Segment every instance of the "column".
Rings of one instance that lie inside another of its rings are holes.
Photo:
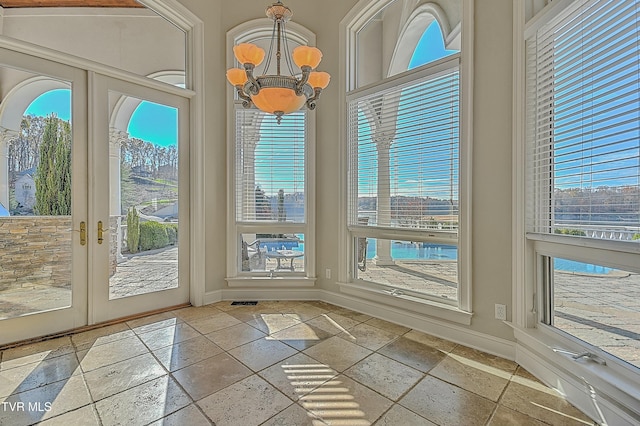
[[[121,159],[121,149],[122,143],[128,139],[128,133],[111,127],[109,138],[109,210],[110,222],[109,226],[112,230],[117,247],[115,252],[116,258],[116,263],[126,259],[122,255],[122,250],[123,234],[122,230],[121,181],[121,171],[120,167]]]
[[[8,155],[9,151],[9,145],[12,140],[18,137],[18,132],[13,130],[2,127],[0,127],[0,203],[7,211],[10,208],[9,203],[10,188],[9,181],[9,159]]]
[[[390,151],[393,141],[393,133],[382,131],[377,131],[373,137],[378,152],[377,195],[377,226],[391,226],[391,197],[390,190],[391,186],[390,177]],[[376,256],[372,259],[376,265],[386,266],[395,264],[390,254],[391,248],[390,241],[378,239],[376,247]]]
[[[242,172],[242,206],[244,219],[256,220],[255,195],[255,150],[260,138],[260,131],[246,128],[242,132],[243,139]]]

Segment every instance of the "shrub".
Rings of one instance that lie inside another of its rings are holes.
[[[137,253],[139,250],[140,236],[140,232],[139,215],[134,205],[128,210],[127,215],[127,245],[131,253]]]
[[[161,248],[169,245],[169,238],[166,227],[162,224],[154,221],[148,221],[140,224],[140,250],[144,251]]]
[[[586,236],[586,234],[584,231],[576,229],[560,228],[554,229],[554,233],[559,234],[567,235],[580,236]]]
[[[635,233],[632,238],[632,240],[640,240],[640,233]]]
[[[169,244],[174,245],[176,245],[178,240],[178,225],[173,223],[169,224],[164,224],[164,225],[166,229],[169,241]]]

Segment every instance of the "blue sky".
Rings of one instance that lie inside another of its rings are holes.
[[[445,49],[441,28],[436,20],[426,29],[417,45],[409,65],[409,70],[419,66],[458,52],[457,50],[449,50]]]
[[[69,89],[56,89],[43,94],[34,100],[25,111],[24,115],[47,116],[54,112],[61,120],[69,121],[71,116],[71,109],[70,105],[71,97],[71,93]]]
[[[175,108],[146,101],[143,101],[134,112],[130,121],[128,130],[130,137],[141,139],[158,145],[165,146],[173,145],[177,144],[177,109]]]
[[[177,141],[177,109],[146,101],[143,101],[134,112],[127,130],[131,137],[141,139],[162,146],[175,145]],[[53,112],[60,118],[66,121],[70,121],[71,113],[70,103],[71,99],[71,93],[69,89],[57,89],[45,93],[34,100],[25,111],[25,115],[48,116]]]

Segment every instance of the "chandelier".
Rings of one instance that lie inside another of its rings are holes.
[[[330,77],[329,73],[313,71],[321,61],[322,53],[318,48],[303,45],[296,47],[289,56],[286,24],[293,15],[291,10],[279,0],[266,9],[266,14],[274,23],[269,49],[262,75],[254,77],[254,69],[265,60],[265,50],[251,43],[241,43],[233,47],[235,58],[244,68],[232,68],[227,71],[227,79],[235,87],[244,107],[249,108],[253,105],[267,113],[274,114],[279,125],[283,115],[296,111],[304,106],[313,111],[321,92],[329,83]],[[289,74],[281,75],[282,48]],[[275,48],[276,74],[268,74]],[[302,72],[297,74],[293,72],[292,60]]]

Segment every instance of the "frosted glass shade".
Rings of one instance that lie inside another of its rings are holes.
[[[304,46],[299,46],[294,49],[292,53],[292,57],[296,65],[300,68],[306,65],[314,69],[318,66],[322,58],[322,52],[318,49],[314,47]]]
[[[244,64],[250,63],[257,67],[264,59],[265,55],[265,51],[261,48],[251,43],[242,43],[233,47],[234,54],[239,63]]]
[[[286,114],[299,110],[306,102],[306,98],[304,95],[296,96],[295,91],[285,88],[264,88],[256,95],[252,95],[251,98],[257,108],[268,113],[274,113],[277,111],[281,111]]]
[[[228,80],[233,86],[244,85],[248,79],[245,70],[237,68],[232,68],[227,71],[226,75]]]
[[[315,88],[319,88],[323,89],[327,87],[330,81],[330,75],[326,72],[311,72],[308,79],[308,83],[311,87]]]

